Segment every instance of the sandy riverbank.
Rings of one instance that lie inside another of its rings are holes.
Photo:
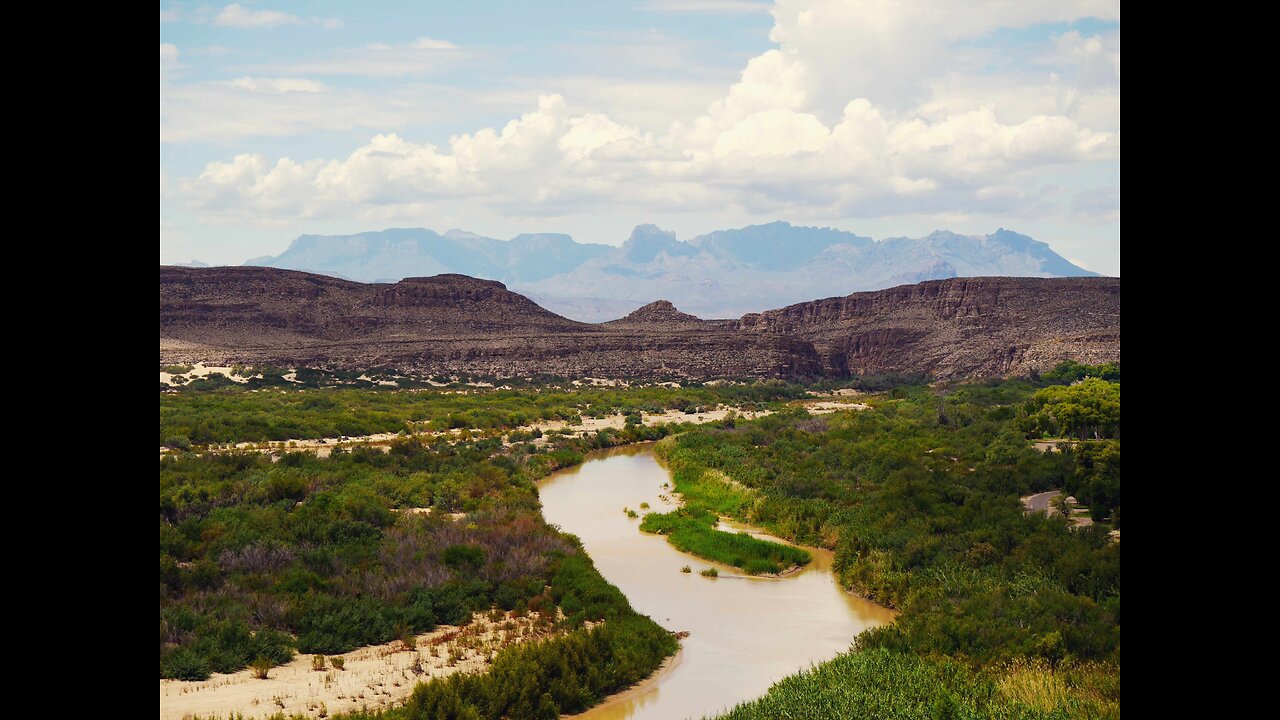
[[[327,659],[324,671],[313,670],[311,655],[300,655],[288,663],[271,669],[266,680],[255,679],[250,669],[228,674],[217,674],[205,681],[160,680],[160,720],[180,720],[194,716],[228,717],[233,713],[243,714],[245,720],[268,717],[278,713],[318,718],[336,713],[392,707],[407,698],[419,682],[460,672],[480,672],[488,668],[492,653],[506,646],[548,636],[552,622],[533,613],[519,618],[507,613],[493,619],[487,614],[476,614],[470,624],[462,627],[442,626],[433,632],[417,636],[415,650],[406,650],[400,641],[361,648],[339,656],[344,659],[344,670],[335,670]]]

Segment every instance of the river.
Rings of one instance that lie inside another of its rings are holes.
[[[690,632],[673,664],[655,678],[577,717],[593,720],[700,718],[761,695],[776,681],[845,650],[860,631],[892,621],[893,611],[843,592],[831,572],[832,552],[808,547],[815,560],[802,571],[777,579],[731,577],[741,571],[678,551],[661,537],[639,532],[639,519],[628,518],[623,509],[666,512],[676,504],[659,499],[670,476],[653,454],[649,444],[592,453],[584,464],[553,474],[539,484],[545,519],[580,538],[602,575],[624,592],[634,607],[669,630]],[[698,575],[702,568],[717,567],[721,577],[713,579]],[[686,574],[679,571],[687,564],[693,572]],[[638,508],[645,501],[651,509]]]

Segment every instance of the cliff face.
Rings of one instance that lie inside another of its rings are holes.
[[[195,361],[299,366],[390,367],[429,372],[464,372],[503,375],[544,373],[565,376],[601,375],[620,377],[815,377],[895,371],[932,373],[939,377],[1002,374],[1049,367],[1064,359],[1097,362],[1119,359],[1119,279],[978,278],[943,280],[798,304],[729,321],[703,321],[659,300],[617,321],[592,325],[561,318],[497,282],[456,275],[412,278],[391,284],[365,284],[293,271],[250,267],[205,269],[161,267],[160,280],[161,364]]]
[[[1002,375],[1046,368],[1068,359],[1093,363],[1119,360],[1120,352],[1120,279],[1114,278],[955,278],[813,301],[744,317],[735,326],[742,331],[799,336],[813,342],[828,375],[865,374],[890,371],[927,372],[941,378]]]

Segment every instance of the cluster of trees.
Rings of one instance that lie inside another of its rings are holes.
[[[1023,429],[1035,436],[1068,436],[1084,440],[1120,437],[1120,383],[1091,377],[1068,386],[1050,386],[1033,393],[1027,405],[1027,416],[1021,423]]]
[[[1018,497],[1058,487],[1091,504],[1100,520],[1119,508],[1119,384],[1091,377],[1070,386],[1038,387],[1039,383],[1015,380],[939,387],[901,387],[894,397],[876,399],[871,411],[815,418],[784,412],[731,428],[698,428],[659,444],[679,477],[686,478],[692,494],[705,482],[713,496],[727,496],[725,477],[746,490],[752,502],[720,502],[718,509],[805,543],[836,547],[835,567],[844,583],[859,592],[902,611],[896,624],[860,635],[857,648],[903,655],[950,657],[979,668],[1031,657],[1047,663],[1102,662],[1103,674],[1118,676],[1120,645],[1120,545],[1108,538],[1106,525],[1072,529],[1064,518],[1024,514]],[[1027,427],[1040,412],[1059,421],[1067,403],[1090,408],[1100,416],[1086,420],[1087,434],[1116,439],[1082,442],[1060,453],[1038,453],[1027,440]],[[773,712],[756,710],[732,717],[764,717]]]
[[[1084,364],[1073,361],[1063,361],[1052,370],[1044,373],[1032,372],[1031,379],[1045,385],[1069,385],[1089,377],[1120,383],[1120,363],[1109,363],[1097,365]]]
[[[1066,492],[1088,507],[1095,523],[1111,516],[1113,526],[1119,530],[1120,484],[1120,440],[1104,440],[1097,442],[1083,443],[1075,449],[1076,464],[1073,472],[1068,476],[1064,486]]]

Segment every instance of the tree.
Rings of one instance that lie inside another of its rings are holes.
[[[1109,440],[1083,443],[1076,451],[1076,465],[1073,473],[1067,480],[1066,489],[1090,507],[1094,521],[1102,521],[1120,505],[1120,442]]]
[[[1052,386],[1036,392],[1031,398],[1028,408],[1028,429],[1034,434],[1066,434],[1083,440],[1109,438],[1118,438],[1120,433],[1120,384],[1094,378],[1088,378],[1071,386]]]

